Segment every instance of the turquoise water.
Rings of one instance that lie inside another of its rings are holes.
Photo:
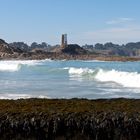
[[[121,97],[130,98],[140,98],[140,62],[114,62],[92,61],[68,61],[62,60],[64,61],[42,60],[34,60],[30,61],[0,61],[0,99],[7,99],[28,98],[32,97],[47,98],[86,98],[90,99],[105,98],[117,98]]]

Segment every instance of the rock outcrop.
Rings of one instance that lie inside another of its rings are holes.
[[[75,55],[80,54],[78,55],[83,54],[88,54],[88,51],[87,51],[78,45],[76,44],[69,44],[66,48],[62,49],[62,52],[65,53]]]
[[[9,46],[4,40],[0,39],[0,53],[12,54],[13,53],[12,48],[9,47]]]
[[[4,41],[5,40],[0,39],[0,58],[3,58],[1,59],[6,58],[18,57],[18,54],[24,52],[22,51],[18,48],[14,48],[9,45],[9,44]]]

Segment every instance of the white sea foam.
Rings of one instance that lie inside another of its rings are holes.
[[[124,86],[125,87],[132,87],[139,88],[140,86],[140,74],[139,74],[136,72],[124,72],[113,70],[109,71],[105,71],[101,69],[100,69],[95,78],[103,82],[112,81],[120,84]]]
[[[75,75],[79,74],[78,75],[90,74],[94,72],[95,70],[90,69],[86,68],[75,68],[71,67],[70,69],[69,67],[69,74]]]
[[[40,60],[44,62],[45,61],[51,62],[55,60],[49,59],[43,59],[45,60]]]
[[[75,68],[71,67],[73,68],[69,68],[69,74],[73,76],[83,76],[87,75],[94,79],[98,80],[102,82],[114,82],[119,84],[125,87],[136,88],[140,88],[140,74],[136,72],[128,72],[112,70],[107,70],[109,71],[101,69],[96,70],[85,68]]]
[[[105,62],[110,62],[112,61],[108,61],[98,60],[81,60],[81,61],[86,63],[87,62],[93,62],[97,63],[95,62],[99,63],[102,62],[100,63]]]
[[[13,72],[20,70],[21,66],[24,65],[33,66],[34,65],[38,65],[42,62],[37,60],[31,60],[21,61],[17,60],[19,61],[0,61],[0,71],[4,71]]]
[[[41,98],[41,99],[45,98],[49,98],[50,100],[50,97],[43,95],[45,96],[41,95],[35,96],[36,95],[24,94],[0,94],[0,99],[11,99],[15,100],[19,99],[23,99],[36,98]]]
[[[0,63],[0,71],[8,71],[12,72],[17,71],[20,69],[20,65],[16,64],[10,64],[6,63],[8,64],[4,63]]]

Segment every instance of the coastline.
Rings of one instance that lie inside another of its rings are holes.
[[[140,61],[140,57],[135,57],[119,56],[104,56],[89,54],[79,54],[73,55],[75,54],[58,53],[54,53],[48,52],[50,53],[45,52],[47,53],[26,53],[10,55],[4,55],[0,57],[0,60],[42,60],[46,59],[57,60],[91,60],[108,61],[120,61],[124,62],[131,61],[131,62],[136,61]]]
[[[10,100],[6,99],[0,100],[0,139],[6,140],[9,139],[32,140],[70,140],[105,140],[103,139],[111,140],[116,139],[131,140],[140,139],[140,99],[125,99],[121,98],[111,99],[99,99],[95,100],[81,99],[37,99],[29,98],[31,99],[26,99]],[[103,56],[93,55],[73,55],[62,53],[29,53],[20,54],[12,55],[2,57],[1,60],[42,60],[46,59],[57,60],[86,60],[109,61],[118,61],[123,62],[132,61],[140,61],[140,58],[132,57]]]
[[[140,99],[125,99],[121,98],[119,99],[100,99],[96,100],[78,99],[30,99],[8,100],[0,100],[0,134],[1,132],[0,138],[4,140],[9,139],[23,139],[21,140],[30,139],[34,140],[38,139],[45,140],[45,139],[52,140],[54,139],[59,140],[63,140],[67,139],[72,140],[76,139],[93,140],[95,139],[98,140],[108,139],[106,140],[118,139],[129,140],[140,139]]]

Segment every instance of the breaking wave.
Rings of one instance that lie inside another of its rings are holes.
[[[70,76],[77,77],[84,77],[88,76],[89,78],[97,80],[103,82],[114,82],[119,84],[123,86],[124,87],[136,88],[140,88],[140,74],[136,72],[128,72],[113,70],[115,69],[109,70],[97,69],[81,68],[76,68],[70,67],[68,73],[69,71]]]
[[[52,61],[49,59],[45,59],[47,60],[31,60],[19,61],[21,60],[13,61],[0,61],[0,71],[15,72],[20,70],[23,65],[29,66],[40,65],[45,61]]]
[[[2,63],[0,63],[0,71],[7,71],[11,72],[18,71],[20,69],[20,65],[18,64],[12,64],[6,63],[8,64]]]

